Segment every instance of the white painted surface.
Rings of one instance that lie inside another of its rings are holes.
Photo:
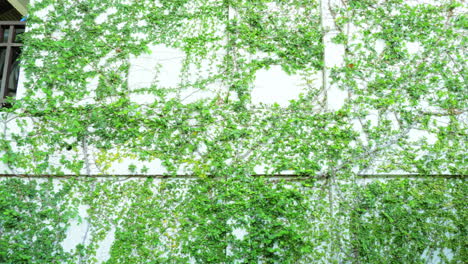
[[[306,92],[305,88],[303,85],[303,81],[299,75],[289,75],[282,70],[280,66],[274,66],[267,70],[260,70],[257,72],[253,87],[251,94],[253,104],[266,104],[271,105],[276,103],[283,107],[288,106],[290,100],[298,99],[300,94]]]

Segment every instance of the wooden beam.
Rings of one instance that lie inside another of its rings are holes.
[[[27,14],[27,5],[29,4],[29,0],[8,0],[9,3],[23,16]]]

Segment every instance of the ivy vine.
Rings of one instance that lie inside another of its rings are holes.
[[[0,163],[7,178],[0,181],[0,263],[325,263],[464,263],[467,259],[466,231],[467,117],[465,49],[467,25],[466,2],[455,0],[443,0],[426,3],[398,0],[347,0],[335,5],[319,0],[215,0],[139,1],[40,0],[31,5],[21,64],[26,77],[24,96],[13,101],[13,107],[0,109]],[[183,52],[180,77],[173,86],[159,82],[162,72],[156,66],[154,83],[137,89],[129,84],[133,58],[150,53],[156,46]],[[303,93],[286,106],[252,103],[251,93],[257,73],[275,66],[303,80]],[[78,208],[87,207],[87,216],[80,221],[88,227],[72,251],[63,249],[71,222],[80,220]],[[343,105],[337,110],[327,110],[327,90],[336,88],[349,94]],[[327,63],[326,46],[332,44],[343,51],[342,62],[332,68]],[[97,259],[97,251],[109,237],[113,239],[107,260]],[[117,163],[129,161],[127,177],[112,175],[111,170]],[[149,164],[160,164],[166,172],[155,176]],[[185,100],[192,93],[204,93],[210,96]],[[387,174],[413,176],[407,179],[385,178]],[[323,86],[315,85],[313,77],[322,74]],[[135,101],[135,96],[147,97],[146,104]],[[378,175],[376,180],[363,179],[363,175]],[[332,43],[325,41],[332,35]]]

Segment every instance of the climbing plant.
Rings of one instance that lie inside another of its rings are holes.
[[[461,202],[466,191],[466,184],[454,184],[445,180],[435,179],[421,181],[393,180],[386,183],[375,182],[368,185],[357,194],[358,206],[353,211],[350,229],[354,237],[351,258],[358,262],[400,263],[405,262],[423,263],[438,258],[443,262],[460,263],[466,260],[465,224],[466,218],[466,205]],[[449,260],[447,252],[454,257]]]
[[[54,190],[54,186],[53,182],[49,180],[39,181],[23,181],[19,179],[8,179],[0,182],[0,229],[1,233],[0,240],[0,261],[3,263],[48,263],[61,262],[70,258],[71,254],[64,251],[60,243],[65,239],[67,227],[69,226],[69,221],[77,216],[77,213],[69,203],[68,197],[71,190],[69,186],[65,186],[60,190]]]
[[[430,262],[461,263],[467,260],[466,245],[466,127],[467,113],[465,51],[467,23],[464,1],[445,0],[422,3],[414,1],[349,0],[336,4],[315,0],[257,0],[100,1],[42,0],[31,4],[21,64],[26,77],[24,96],[15,100],[12,107],[1,109],[0,161],[6,174],[17,178],[0,181],[0,259],[7,263],[37,262],[96,263],[103,241],[111,241],[106,263],[374,263]],[[286,106],[253,103],[251,94],[257,72],[276,66],[302,80],[304,92]],[[161,81],[164,73],[158,64],[154,70],[154,80],[149,86],[131,86],[132,61],[162,48],[182,53],[179,77],[170,84]],[[63,250],[69,226],[79,220],[78,211],[86,207],[85,230],[72,249]],[[328,89],[338,89],[348,93],[347,100],[336,110],[327,109]],[[362,174],[413,174],[410,179],[362,180]],[[327,62],[327,44],[343,54],[341,62],[332,67]],[[126,177],[112,176],[112,170],[119,164],[125,164]],[[33,177],[52,176],[56,178],[41,183]],[[161,175],[152,174],[155,164],[165,170]],[[322,75],[322,86],[312,80]]]

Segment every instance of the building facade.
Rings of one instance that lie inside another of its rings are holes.
[[[138,263],[462,263],[466,257],[466,132],[467,108],[465,76],[466,4],[461,1],[331,1],[323,0],[253,1],[235,0],[127,1],[123,0],[73,1],[35,0],[30,3],[25,33],[18,29],[24,22],[0,22],[3,37],[0,46],[5,58],[3,66],[0,150],[1,187],[3,216],[0,220],[0,262]],[[10,2],[22,16],[27,12]]]

